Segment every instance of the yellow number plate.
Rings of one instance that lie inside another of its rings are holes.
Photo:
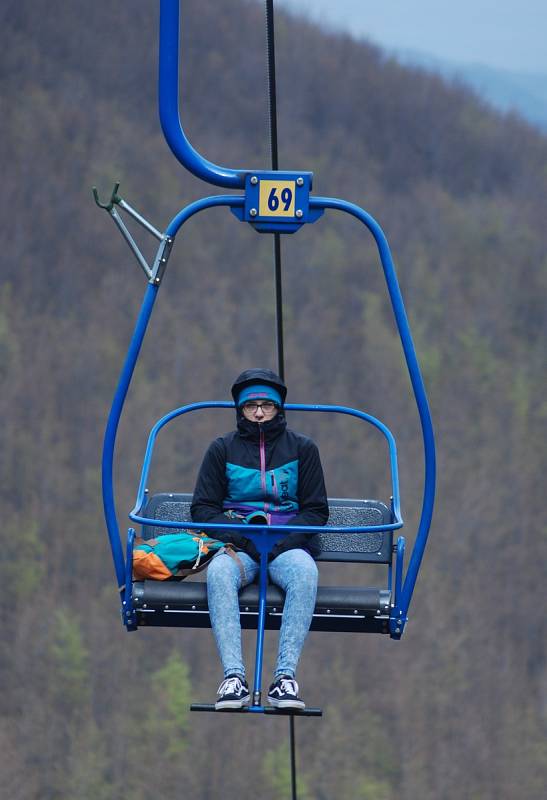
[[[261,180],[259,188],[259,217],[295,217],[295,181],[285,181]]]

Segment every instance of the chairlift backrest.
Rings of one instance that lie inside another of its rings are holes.
[[[379,526],[393,523],[393,516],[388,506],[381,501],[366,499],[329,498],[329,519],[325,532],[316,534],[314,542],[319,550],[318,561],[372,563],[391,564],[393,534],[392,530],[357,532],[329,532],[328,527],[357,526]],[[192,495],[185,493],[159,493],[151,496],[147,502],[142,515],[160,521],[165,520],[191,521],[190,510]],[[159,526],[143,526],[142,535],[144,539],[153,538],[166,533],[173,533],[173,529]]]

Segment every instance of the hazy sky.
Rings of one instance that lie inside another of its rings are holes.
[[[386,47],[411,49],[434,55],[447,60],[461,62],[475,62],[510,70],[547,73],[547,0],[409,0],[277,0],[278,5],[309,12],[312,17],[350,30],[355,34],[365,36]]]

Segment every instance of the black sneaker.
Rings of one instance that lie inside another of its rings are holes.
[[[272,706],[279,708],[290,708],[301,709],[305,708],[305,704],[298,696],[298,692],[299,688],[296,680],[288,676],[282,675],[274,681],[270,687],[268,693],[268,703]]]
[[[232,709],[238,709],[248,704],[250,697],[249,689],[246,680],[237,675],[231,675],[226,677],[220,685],[217,692],[218,698],[215,704],[215,710]]]

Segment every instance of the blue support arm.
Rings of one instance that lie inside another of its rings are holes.
[[[180,119],[179,110],[179,0],[161,0],[160,7],[159,81],[159,111],[161,126],[165,137],[172,151],[181,164],[197,177],[212,184],[233,189],[244,188],[246,171],[238,171],[216,165],[202,157],[190,143],[183,130]]]
[[[407,365],[408,370],[418,409],[423,437],[425,467],[424,472],[424,488],[420,521],[408,568],[401,591],[396,616],[405,619],[413,592],[426,545],[432,518],[435,492],[436,472],[436,459],[433,427],[427,397],[414,346],[388,242],[381,228],[374,218],[357,205],[337,198],[310,197],[310,208],[323,209],[329,208],[346,212],[360,220],[369,230],[374,237],[379,253],[390,298]]]
[[[115,394],[108,420],[104,438],[102,461],[102,478],[103,506],[119,591],[123,593],[125,586],[125,565],[115,505],[113,481],[113,470],[114,450],[119,421],[134,369],[159,288],[153,284],[148,284],[147,288]]]

